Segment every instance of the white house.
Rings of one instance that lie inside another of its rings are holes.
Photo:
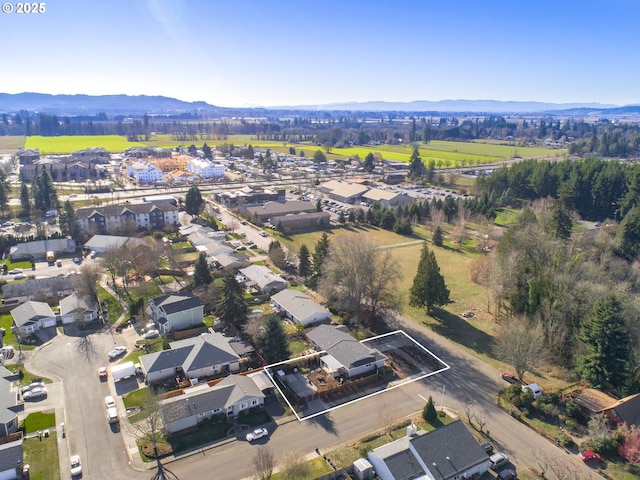
[[[462,422],[459,420],[450,424],[442,426],[429,433],[416,434],[415,429],[408,429],[409,435],[374,449],[368,453],[367,458],[380,479],[387,480],[413,479],[418,480],[454,480],[474,478],[478,478],[488,471],[489,465],[489,457]]]
[[[127,166],[127,173],[130,177],[135,179],[139,183],[151,183],[163,180],[163,174],[161,170],[154,166],[144,162],[136,162]]]
[[[214,178],[218,178],[224,176],[226,170],[225,166],[219,163],[215,163],[209,160],[197,158],[194,158],[187,160],[187,171],[191,172],[205,179]]]
[[[222,414],[233,418],[243,411],[264,406],[265,395],[249,376],[230,375],[213,385],[207,384],[199,385],[183,390],[181,394],[160,401],[160,412],[166,429],[169,433],[173,433],[196,426],[200,423],[215,415]]]
[[[47,303],[34,301],[28,301],[10,311],[15,325],[22,334],[31,334],[42,328],[52,327],[56,327],[56,317]]]
[[[320,357],[321,364],[333,377],[344,376],[350,378],[354,378],[374,373],[379,369],[384,367],[387,357],[376,349],[369,348],[350,335],[344,326],[320,325],[307,333],[307,338],[318,350],[327,352]]]
[[[170,332],[176,330],[184,330],[195,327],[202,326],[204,317],[202,301],[197,297],[175,294],[160,296],[149,301],[152,319],[156,324],[161,334],[165,335]]]
[[[297,290],[285,289],[272,296],[271,300],[275,307],[285,314],[286,317],[301,325],[306,328],[314,324],[330,321],[331,312],[323,306],[315,302],[307,295]]]
[[[60,310],[60,315],[62,319],[62,323],[66,324],[78,322],[90,322],[98,318],[98,310],[96,302],[90,297],[81,295],[77,293],[74,293],[60,300],[59,304]]]
[[[222,334],[215,332],[202,335],[169,343],[170,349],[140,356],[140,362],[148,384],[158,383],[174,377],[178,374],[184,375],[191,379],[198,379],[206,377],[211,377],[229,372],[238,372],[240,357]]]

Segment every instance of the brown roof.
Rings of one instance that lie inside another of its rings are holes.
[[[640,394],[634,394],[617,401],[614,405],[610,405],[606,410],[612,410],[620,421],[627,423],[627,425],[640,425]]]
[[[586,388],[575,398],[575,402],[583,408],[592,412],[599,412],[616,403],[618,400],[600,391],[588,388]]]

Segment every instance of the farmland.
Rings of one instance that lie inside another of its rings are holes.
[[[147,145],[172,148],[194,144],[200,146],[206,142],[211,146],[227,143],[239,146],[251,145],[255,148],[270,149],[275,152],[288,153],[290,148],[294,148],[298,154],[302,149],[308,158],[321,147],[311,143],[290,143],[262,140],[250,135],[231,135],[225,138],[200,138],[196,140],[182,141],[176,140],[170,135],[154,135],[146,142],[129,142],[125,137],[116,135],[103,136],[67,136],[53,137],[31,136],[26,139],[25,148],[38,148],[42,154],[67,154],[76,150],[98,146],[113,152],[121,152],[130,147]],[[501,145],[493,143],[471,142],[432,141],[428,144],[419,144],[419,152],[425,164],[432,160],[437,168],[468,166],[499,162],[514,158],[529,158],[533,157],[556,158],[564,157],[567,151],[563,149],[552,149],[541,147],[524,147],[512,145]],[[377,154],[386,160],[408,162],[413,149],[412,145],[381,145],[341,148],[333,148],[326,154],[330,160],[342,160],[356,155],[363,159],[369,152]],[[19,148],[21,137],[6,137],[12,139],[5,148]]]

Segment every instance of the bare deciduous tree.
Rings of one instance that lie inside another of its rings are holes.
[[[261,446],[252,460],[256,476],[260,480],[269,480],[273,472],[275,465],[275,459],[274,454],[271,448],[267,446]]]
[[[331,244],[328,256],[323,263],[323,278],[319,285],[320,290],[328,301],[335,304],[339,307],[355,314],[358,319],[362,310],[368,310],[374,314],[384,307],[394,309],[396,305],[395,284],[399,276],[397,265],[388,249],[380,248],[369,239],[363,236],[351,235]]]
[[[76,293],[97,300],[98,298],[98,283],[102,275],[102,269],[97,263],[89,263],[80,267],[79,274],[73,277],[73,286]]]
[[[378,411],[378,420],[380,425],[384,432],[390,436],[393,440],[393,430],[395,418],[394,412],[392,408],[385,402]]]
[[[306,477],[310,472],[310,465],[299,452],[291,451],[286,451],[283,455],[280,464],[280,475],[286,480],[295,480]]]
[[[519,379],[522,380],[525,374],[530,371],[542,362],[546,356],[546,351],[544,333],[542,326],[537,322],[529,321],[523,317],[513,319],[506,324],[498,339],[498,354],[502,360],[513,366]]]

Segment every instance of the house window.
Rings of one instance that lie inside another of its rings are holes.
[[[256,400],[252,400],[251,404],[252,406],[257,405],[258,401]]]
[[[199,418],[204,417],[204,413],[198,413],[198,416]]]
[[[248,407],[248,403],[246,402],[242,402],[244,403],[241,403],[239,408],[242,410],[242,409],[246,409]]]

